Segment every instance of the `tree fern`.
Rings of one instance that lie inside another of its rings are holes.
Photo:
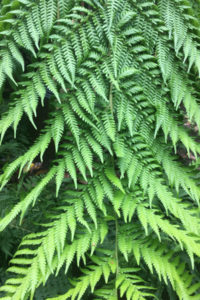
[[[200,126],[199,87],[200,61],[199,4],[192,0],[183,1],[109,0],[62,1],[52,0],[23,0],[11,1],[3,0],[0,6],[0,109],[2,113],[0,123],[1,147],[12,149],[12,155],[5,155],[5,151],[0,152],[0,164],[2,168],[0,179],[1,190],[0,199],[8,199],[7,208],[2,210],[0,222],[0,231],[13,230],[13,225],[22,230],[22,240],[10,261],[8,269],[9,276],[0,289],[1,299],[35,299],[43,285],[48,287],[49,280],[59,274],[66,283],[65,293],[47,295],[45,299],[104,299],[108,300],[127,299],[132,300],[177,298],[181,300],[200,299],[199,272],[199,239],[200,231],[199,210],[200,190],[198,182],[199,174],[198,165],[200,150],[198,134]],[[26,130],[30,130],[30,142],[23,143],[20,138]],[[23,146],[19,152],[14,149],[16,143]],[[189,163],[181,158],[188,158]],[[11,138],[12,133],[17,142]]]

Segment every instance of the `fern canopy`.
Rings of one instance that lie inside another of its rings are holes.
[[[200,3],[193,0],[159,0],[155,1],[139,0],[12,0],[3,0],[0,5],[0,138],[1,142],[0,163],[2,170],[0,174],[0,199],[3,207],[0,222],[0,230],[2,235],[13,227],[22,229],[19,245],[10,261],[7,278],[0,289],[1,300],[39,299],[37,293],[47,286],[55,275],[62,279],[64,290],[46,295],[44,299],[65,300],[95,299],[118,300],[170,299],[191,300],[200,299],[199,269],[200,247],[200,230],[199,207],[200,193],[198,168],[200,149],[198,138],[200,127],[200,108],[199,104],[200,90]],[[188,157],[187,164],[183,158]]]

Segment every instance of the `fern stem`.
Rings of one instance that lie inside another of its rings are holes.
[[[32,231],[20,226],[10,224],[10,227],[23,231],[25,231],[29,233],[32,233]]]
[[[57,4],[57,19],[60,19],[60,14],[59,1]]]
[[[117,281],[117,277],[119,272],[119,263],[118,248],[118,220],[116,215],[115,224],[115,251],[116,267],[116,279]],[[118,292],[116,287],[116,296],[118,299]]]
[[[112,90],[113,86],[111,82],[110,87],[109,97],[110,109],[113,116],[113,99]]]
[[[0,90],[0,103],[1,105],[4,101],[3,100],[3,86]]]

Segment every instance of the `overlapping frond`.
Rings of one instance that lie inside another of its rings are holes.
[[[138,0],[84,0],[67,1],[47,0],[23,0],[11,1],[3,0],[0,6],[0,104],[4,104],[0,121],[1,144],[13,132],[17,139],[24,124],[30,123],[35,133],[33,140],[25,148],[23,154],[5,165],[0,175],[1,192],[12,182],[24,184],[34,162],[44,163],[43,174],[37,182],[20,195],[20,199],[7,214],[3,215],[0,221],[0,231],[9,227],[20,218],[21,227],[35,206],[39,211],[46,191],[53,200],[45,212],[41,212],[44,220],[40,226],[31,228],[32,233],[24,237],[11,262],[10,277],[0,289],[3,300],[33,299],[37,288],[65,269],[67,285],[65,294],[50,299],[88,299],[91,295],[97,299],[116,300],[124,297],[129,300],[141,300],[175,293],[180,300],[199,299],[200,293],[195,269],[196,257],[200,257],[199,244],[200,225],[199,210],[200,190],[197,177],[199,169],[181,162],[179,153],[183,151],[186,158],[198,161],[200,150],[197,133],[200,128],[199,85],[200,63],[198,10],[200,5],[192,0],[181,1],[163,0],[156,1]],[[155,283],[155,278],[163,283],[163,293]],[[186,119],[190,129],[195,128],[194,133],[187,129]]]

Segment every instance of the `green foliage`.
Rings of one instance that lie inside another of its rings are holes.
[[[11,258],[7,275],[0,276],[5,281],[0,290],[1,300],[52,299],[59,300],[70,299],[75,300],[86,299],[127,300],[163,299],[198,300],[200,296],[199,274],[200,240],[198,165],[200,150],[198,139],[185,125],[186,121],[200,131],[199,83],[200,65],[200,24],[198,19],[200,6],[198,1],[160,0],[156,1],[136,0],[77,0],[71,1],[61,0],[3,0],[0,5],[0,109],[1,113],[0,128],[1,143],[0,156],[0,206],[1,210],[0,229],[1,233],[0,258],[6,259]],[[186,165],[179,157],[180,150],[197,162]],[[62,289],[57,289],[53,283],[55,275]],[[8,235],[8,243],[4,242]]]

